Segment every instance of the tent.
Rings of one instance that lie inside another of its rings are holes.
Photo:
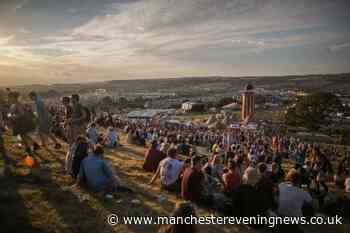
[[[235,102],[228,104],[222,107],[222,109],[227,110],[239,110],[241,108],[240,104],[239,104]]]
[[[172,114],[176,111],[173,109],[147,109],[145,110],[133,111],[128,113],[127,116],[128,118],[135,119],[150,119],[156,117],[157,115],[164,114]]]
[[[240,127],[241,127],[239,123],[234,123],[230,125],[230,128],[233,129],[240,129]]]

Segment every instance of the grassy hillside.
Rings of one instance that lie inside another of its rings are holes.
[[[141,168],[144,148],[127,145],[123,139],[124,146],[114,151],[108,151],[106,156],[125,185],[132,189],[134,193],[118,193],[116,198],[112,200],[107,200],[100,195],[87,192],[72,186],[72,179],[65,174],[64,167],[65,150],[55,151],[41,149],[38,153],[36,166],[30,170],[23,165],[23,152],[15,147],[11,136],[5,136],[8,152],[9,161],[2,159],[1,167],[7,166],[10,170],[7,175],[2,175],[0,179],[0,232],[5,233],[24,232],[28,233],[41,232],[50,232],[59,233],[63,232],[104,233],[114,232],[119,233],[151,233],[157,231],[158,225],[119,225],[112,227],[106,223],[106,216],[112,212],[121,216],[151,216],[168,215],[172,210],[176,201],[181,200],[176,195],[159,190],[159,184],[154,187],[146,185],[152,176],[143,172]],[[216,225],[204,226],[200,226],[200,232],[207,233],[252,232],[257,232],[245,226],[238,225],[224,226]],[[310,232],[348,232],[346,224],[342,226],[324,226],[322,230],[310,228]],[[199,215],[208,215],[209,211],[198,209]],[[140,204],[131,204],[134,199],[140,200]]]

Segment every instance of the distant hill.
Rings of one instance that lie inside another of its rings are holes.
[[[325,74],[323,75],[308,75],[302,76],[292,75],[288,76],[242,77],[222,77],[218,76],[204,77],[182,77],[170,79],[148,79],[126,80],[117,80],[91,83],[73,84],[34,85],[13,87],[16,89],[25,92],[30,90],[45,91],[51,89],[61,93],[85,93],[93,91],[96,89],[101,88],[113,93],[157,92],[170,92],[196,94],[206,93],[217,94],[237,91],[241,89],[249,82],[255,86],[273,90],[280,89],[291,89],[295,88],[302,89],[312,89],[345,92],[350,91],[350,74]]]

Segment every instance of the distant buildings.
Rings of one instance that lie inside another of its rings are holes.
[[[98,96],[102,95],[106,95],[107,93],[106,89],[96,89],[94,93],[94,94]]]
[[[205,105],[203,103],[193,102],[186,102],[182,104],[181,109],[184,110],[182,111],[187,113],[190,112],[201,112],[205,110]]]

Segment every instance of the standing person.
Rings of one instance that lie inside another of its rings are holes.
[[[31,138],[29,134],[35,130],[36,126],[35,117],[33,113],[27,109],[26,109],[25,105],[20,102],[19,100],[20,94],[17,92],[10,92],[9,95],[9,102],[11,103],[10,112],[10,121],[12,125],[13,131],[13,135],[16,136],[20,136],[25,147],[25,150],[28,155],[31,155],[32,153],[31,145],[33,145],[37,143]]]
[[[182,223],[180,222],[179,224],[175,224],[163,225],[158,231],[158,233],[198,233],[198,230],[195,224],[188,224]],[[178,202],[175,207],[175,209],[172,215],[172,217],[173,217],[177,219],[183,219],[191,217],[196,217],[195,209],[194,209],[193,205],[189,202]]]
[[[81,135],[85,133],[85,132],[87,120],[87,114],[86,109],[82,106],[80,102],[80,98],[78,94],[73,94],[71,98],[72,102],[72,115],[69,122],[71,129],[72,137],[74,141],[79,135]]]
[[[60,149],[61,147],[57,140],[50,132],[50,124],[49,113],[42,98],[38,96],[36,92],[32,91],[29,95],[30,99],[35,103],[36,110],[38,122],[38,126],[39,136],[44,147],[47,147],[47,139],[51,139],[55,144],[55,149]]]
[[[74,143],[75,139],[74,139],[72,134],[72,130],[71,123],[70,125],[73,110],[70,102],[70,97],[66,96],[62,98],[62,103],[64,107],[64,122],[65,136],[67,140],[67,142],[70,146]]]
[[[89,149],[89,145],[86,138],[87,137],[79,136],[77,140],[77,142],[76,146],[72,160],[72,167],[71,174],[74,179],[76,179],[79,173],[81,163],[88,155]]]
[[[0,154],[4,156],[5,154],[5,147],[4,145],[3,134],[5,130],[5,125],[4,121],[3,116],[2,106],[0,104]]]

